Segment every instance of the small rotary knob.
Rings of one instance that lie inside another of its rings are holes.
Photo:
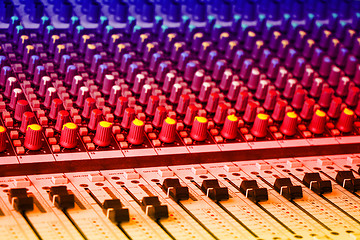
[[[296,113],[294,112],[287,112],[285,115],[283,122],[280,128],[281,133],[282,133],[287,136],[291,136],[295,135],[296,131],[297,121],[297,117],[298,117]]]
[[[19,130],[24,133],[25,133],[28,125],[36,123],[35,116],[36,115],[32,112],[24,112],[22,116],[22,118],[21,125]]]
[[[221,130],[221,135],[226,139],[235,139],[237,136],[238,118],[234,115],[228,115],[225,119],[225,120],[222,131]]]
[[[94,139],[93,138],[93,142],[97,145],[103,147],[108,147],[106,146],[110,145],[111,139],[112,123],[106,121],[102,121],[98,123]]]
[[[77,145],[77,133],[78,127],[76,124],[69,122],[65,124],[64,124],[62,128],[60,139],[60,145],[65,148],[75,148]]]
[[[354,116],[355,118],[354,112],[351,110],[347,108],[345,108],[341,114],[338,121],[336,126],[340,131],[345,132],[351,132],[353,128]]]
[[[207,130],[208,120],[204,117],[196,116],[198,117],[195,117],[192,128],[190,134],[191,138],[197,141],[204,141],[207,137]]]
[[[159,135],[159,139],[163,142],[167,143],[171,143],[175,141],[176,133],[176,120],[173,119],[169,117],[168,117],[164,120],[161,131]]]
[[[310,123],[309,128],[310,131],[315,134],[321,134],[324,132],[325,128],[326,120],[326,116],[325,112],[324,112],[320,110],[316,110],[316,111],[313,115],[313,117]]]
[[[144,122],[138,119],[134,119],[131,124],[128,136],[127,137],[127,141],[132,144],[135,145],[139,145],[143,143],[144,139]]]
[[[102,111],[98,109],[94,109],[91,111],[89,123],[88,125],[89,129],[94,130],[96,129],[98,124],[100,121],[102,117]]]
[[[42,146],[41,136],[42,134],[42,128],[40,125],[36,124],[32,124],[27,126],[26,135],[25,133],[24,147],[30,150],[35,150],[33,151],[40,150]]]
[[[16,104],[15,109],[14,116],[15,120],[20,121],[21,121],[24,113],[28,111],[30,111],[30,107],[28,102],[25,100],[18,100]]]
[[[269,119],[269,115],[261,113],[259,113],[256,117],[252,128],[251,131],[252,134],[256,137],[262,138],[266,136],[267,134],[267,128]]]

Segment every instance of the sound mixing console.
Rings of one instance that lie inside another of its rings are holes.
[[[0,219],[1,239],[342,239],[360,239],[360,1],[354,0],[65,0],[0,0]]]

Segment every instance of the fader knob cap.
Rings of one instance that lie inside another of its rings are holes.
[[[320,134],[324,132],[325,128],[326,118],[326,113],[320,110],[316,110],[316,111],[313,115],[313,117],[310,123],[309,128],[310,131],[315,134]]]
[[[266,136],[267,134],[267,128],[269,119],[269,115],[261,113],[260,113],[256,116],[253,127],[251,130],[251,133],[256,137],[262,138]]]
[[[169,117],[168,117],[164,120],[161,131],[159,135],[159,139],[163,142],[167,143],[171,143],[175,141],[176,133],[176,120],[173,119]]]
[[[76,124],[69,122],[65,124],[64,124],[62,128],[60,139],[60,145],[65,148],[75,148],[77,144],[77,133],[78,127]]]
[[[228,115],[226,118],[221,132],[221,136],[225,138],[226,139],[234,139],[237,137],[237,133],[238,119],[235,115]]]
[[[345,108],[341,114],[338,121],[336,126],[340,131],[345,132],[351,132],[353,128],[354,116],[355,116],[353,111],[347,108]]]
[[[93,140],[94,143],[99,146],[104,147],[110,145],[111,139],[112,123],[106,121],[102,121],[98,123],[95,136]]]
[[[207,130],[208,120],[204,117],[196,116],[198,117],[195,117],[192,128],[190,134],[191,138],[197,141],[204,141],[207,137]]]
[[[295,112],[287,112],[285,115],[283,122],[280,128],[281,133],[282,133],[287,136],[292,136],[296,133],[297,119],[298,116],[297,115]]]
[[[129,134],[127,137],[127,141],[132,144],[135,145],[139,145],[143,143],[144,139],[144,122],[136,118],[136,119],[133,120],[130,127]]]
[[[6,148],[7,147],[6,140],[6,128],[2,126],[0,126],[0,152],[3,152]]]
[[[39,150],[42,146],[41,138],[42,132],[42,128],[40,125],[36,124],[32,124],[27,126],[26,135],[25,133],[24,147],[30,150]]]

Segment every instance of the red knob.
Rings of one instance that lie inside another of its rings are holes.
[[[303,89],[297,89],[294,94],[293,99],[291,103],[292,106],[296,109],[301,109],[303,106],[305,99],[306,95],[306,91]]]
[[[91,112],[95,107],[96,100],[92,98],[86,98],[84,104],[83,110],[82,112],[82,116],[85,118],[89,118],[91,113]]]
[[[340,114],[341,110],[342,99],[340,97],[337,97],[333,98],[330,104],[329,110],[328,110],[327,114],[332,118],[338,118]]]
[[[132,144],[135,145],[139,145],[143,143],[144,139],[144,122],[138,119],[134,119],[131,124],[128,136],[127,137],[127,141]]]
[[[269,119],[269,115],[261,113],[259,113],[256,117],[252,128],[251,131],[252,134],[256,137],[262,138],[266,136],[267,134],[267,128]]]
[[[135,110],[132,108],[126,108],[124,112],[123,118],[121,124],[122,127],[128,129],[132,121],[134,120],[135,116]]]
[[[324,112],[320,110],[316,110],[316,111],[313,115],[313,117],[311,121],[309,126],[309,130],[315,134],[320,134],[324,132],[325,128],[326,120],[326,116],[325,112]]]
[[[65,148],[75,148],[77,145],[77,133],[78,127],[76,124],[69,122],[63,125],[60,138],[60,145]]]
[[[3,152],[6,148],[7,147],[6,140],[6,128],[2,126],[0,126],[0,152]]]
[[[244,91],[240,92],[238,96],[236,101],[235,108],[237,111],[241,112],[245,111],[248,101],[249,97],[249,93],[247,91]]]
[[[160,128],[158,127],[162,126],[163,122],[166,117],[167,114],[166,109],[165,107],[161,106],[160,106],[156,108],[154,117],[152,123],[156,128]]]
[[[187,110],[188,105],[189,107],[190,99],[189,95],[181,95],[179,101],[178,106],[177,104],[176,112],[182,115],[183,114],[185,114]]]
[[[42,146],[41,136],[42,134],[42,128],[40,125],[36,124],[32,124],[27,126],[26,135],[25,133],[24,147],[30,150],[39,150]]]
[[[258,105],[255,101],[249,101],[246,107],[245,112],[243,118],[246,122],[253,122],[256,116]]]
[[[225,119],[225,120],[221,134],[224,138],[229,139],[235,139],[237,136],[238,118],[234,115],[228,115]]]
[[[207,130],[208,120],[204,117],[197,116],[194,121],[193,124],[190,134],[191,138],[197,141],[204,141],[207,137]]]
[[[147,106],[145,112],[148,115],[153,116],[155,113],[157,106],[158,108],[159,102],[159,97],[154,95],[152,96],[150,96],[149,101],[148,99]]]
[[[189,105],[187,108],[186,113],[184,119],[184,123],[187,125],[192,125],[196,115],[197,115],[198,109],[195,105]]]
[[[14,116],[15,120],[20,121],[22,120],[22,115],[23,117],[24,112],[30,111],[30,107],[27,101],[25,100],[18,100],[16,105],[15,108]]]
[[[287,136],[292,136],[296,133],[297,119],[298,116],[297,115],[295,112],[287,112],[285,115],[283,122],[280,128],[281,133],[282,133]]]
[[[55,129],[60,132],[62,129],[64,124],[68,122],[69,122],[70,115],[68,111],[64,110],[62,110],[58,112],[57,118],[55,126]]]
[[[159,139],[163,142],[167,143],[171,143],[175,141],[176,133],[176,120],[173,119],[169,117],[168,117],[164,120],[161,131],[159,135]]]
[[[340,131],[345,132],[351,132],[353,128],[353,127],[354,118],[355,116],[353,111],[347,108],[345,108],[341,114],[336,126]]]
[[[124,112],[128,105],[128,99],[125,97],[119,97],[117,101],[116,106],[114,113],[115,115],[119,117],[123,116]]]
[[[63,104],[62,100],[60,99],[54,99],[51,104],[49,116],[52,119],[56,119],[59,111],[62,110],[63,106],[62,104]]]
[[[211,113],[214,113],[216,110],[216,108],[219,102],[220,98],[218,93],[211,93],[208,100],[207,104],[205,108],[205,110]]]
[[[104,147],[109,146],[111,141],[112,123],[106,121],[102,121],[98,123],[94,139],[93,140],[94,143],[99,146]]]
[[[278,100],[275,105],[272,116],[272,119],[276,121],[282,121],[284,117],[286,108],[287,106],[287,102],[284,100]]]
[[[304,102],[303,107],[300,113],[301,118],[305,120],[310,120],[313,114],[315,102],[316,101],[310,98]]]
[[[27,126],[36,122],[35,118],[35,114],[32,112],[25,112],[22,116],[22,118],[21,125],[19,130],[24,133],[26,132]]]
[[[213,119],[215,123],[219,124],[223,124],[225,120],[227,114],[228,106],[224,103],[222,103],[218,105],[214,116],[214,119]]]
[[[98,109],[94,109],[91,111],[90,118],[88,126],[91,130],[95,130],[97,127],[97,126],[101,119],[102,115],[102,111]]]

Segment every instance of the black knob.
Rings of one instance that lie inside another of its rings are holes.
[[[211,199],[215,201],[218,201],[225,200],[229,199],[228,188],[226,187],[220,187],[220,186],[217,179],[208,179],[204,180],[201,186],[201,190]]]
[[[180,183],[179,179],[177,179],[165,178],[163,184],[163,189],[168,195],[170,197],[175,201],[185,200],[189,199],[189,192],[188,187],[184,187],[180,185]]]
[[[303,196],[302,190],[301,186],[294,186],[291,181],[290,178],[277,178],[275,181],[274,185],[274,189],[287,199],[289,200],[298,199],[302,198]]]
[[[336,176],[336,178],[335,178],[337,183],[346,189],[351,192],[356,192],[356,191],[360,190],[360,179],[355,178],[352,172],[353,171],[339,171]]]
[[[319,173],[305,173],[303,180],[304,185],[309,188],[316,193],[319,194],[327,193],[332,192],[332,186],[330,180],[322,180]]]
[[[259,188],[258,184],[257,184],[256,180],[243,180],[241,183],[240,188],[240,192],[252,201],[254,202],[267,201],[268,199],[268,193],[266,188]]]

